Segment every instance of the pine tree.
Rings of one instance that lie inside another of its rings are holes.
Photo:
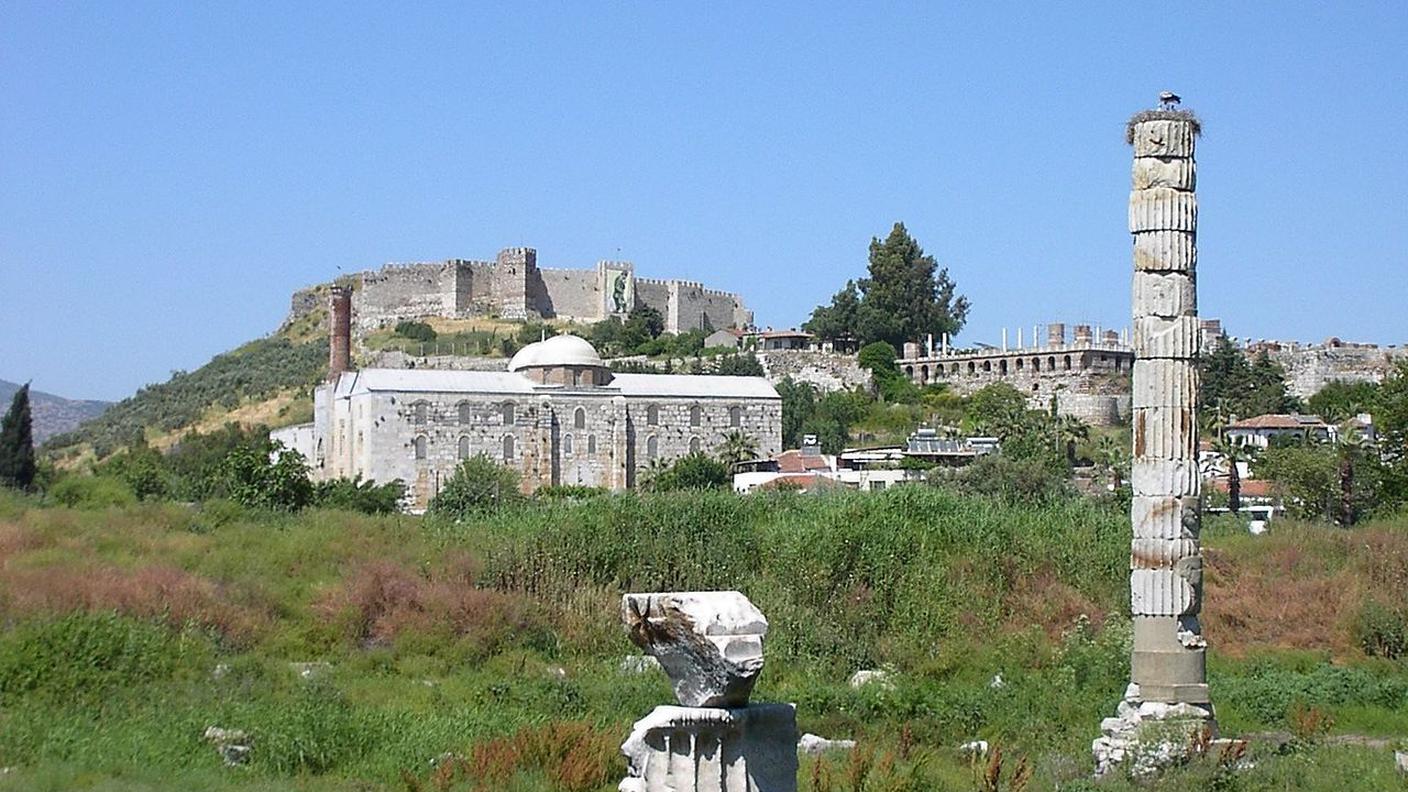
[[[870,244],[868,277],[851,283],[832,297],[831,304],[817,307],[804,328],[828,340],[855,336],[862,345],[883,340],[900,350],[906,341],[920,341],[929,335],[956,334],[963,326],[969,307],[968,299],[956,293],[956,286],[945,269],[940,269],[934,257],[926,254],[902,223],[896,223],[886,239],[873,238]]]
[[[32,486],[36,472],[36,466],[32,435],[32,422],[29,395],[29,386],[26,382],[14,395],[9,409],[0,421],[0,485],[8,486],[26,490]]]

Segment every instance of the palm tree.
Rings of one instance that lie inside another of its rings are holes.
[[[1076,444],[1089,438],[1089,426],[1075,416],[1067,415],[1056,419],[1055,430],[1058,444],[1063,447],[1068,465],[1074,467],[1076,460]]]
[[[718,458],[723,462],[731,466],[744,461],[756,459],[759,452],[759,448],[757,440],[740,429],[734,429],[725,434],[722,442],[717,449]]]
[[[1255,455],[1254,450],[1249,446],[1238,443],[1224,435],[1214,440],[1212,444],[1211,450],[1223,459],[1227,467],[1228,497],[1228,507],[1231,512],[1238,512],[1240,508],[1241,479],[1238,467],[1238,463],[1251,463]]]
[[[1356,519],[1354,504],[1354,478],[1356,461],[1368,445],[1362,433],[1356,429],[1347,427],[1340,436],[1337,452],[1339,488],[1340,492],[1338,523],[1343,527],[1352,526]]]
[[[649,460],[645,467],[638,473],[638,485],[641,490],[648,491],[653,491],[657,482],[671,470],[672,463],[662,457],[657,457]]]
[[[1116,441],[1113,437],[1105,436],[1100,439],[1096,451],[1097,460],[1106,468],[1117,486],[1120,482],[1128,465],[1130,454],[1129,449]]]

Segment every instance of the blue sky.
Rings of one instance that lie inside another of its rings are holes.
[[[74,397],[115,399],[277,327],[296,288],[389,261],[491,256],[503,246],[534,245],[544,266],[589,266],[599,258],[630,258],[643,276],[689,278],[743,293],[762,324],[793,325],[865,267],[867,241],[902,219],[974,303],[964,340],[997,341],[1002,329],[1060,320],[1124,326],[1129,309],[1125,119],[1171,88],[1206,122],[1200,152],[1200,293],[1203,315],[1219,317],[1238,336],[1408,343],[1408,143],[1408,3],[1222,4],[1158,4],[963,4],[537,3],[467,4],[56,3],[48,0],[0,5],[0,377]]]

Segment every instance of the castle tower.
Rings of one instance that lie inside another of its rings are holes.
[[[1200,545],[1200,476],[1197,459],[1198,322],[1196,300],[1196,205],[1194,147],[1200,124],[1191,113],[1175,109],[1179,98],[1165,92],[1162,109],[1137,113],[1127,125],[1127,139],[1134,151],[1128,221],[1133,240],[1133,433],[1130,590],[1134,636],[1130,685],[1117,716],[1102,723],[1103,736],[1093,744],[1099,774],[1132,757],[1152,755],[1148,750],[1134,751],[1134,744],[1153,741],[1167,747],[1162,756],[1176,756],[1187,751],[1191,732],[1215,727],[1206,682],[1205,643],[1198,617],[1203,593]]]
[[[536,265],[536,250],[532,248],[509,248],[498,252],[492,278],[493,305],[502,319],[522,320],[541,318],[530,285],[540,280]]]
[[[335,382],[342,372],[350,371],[352,291],[348,286],[335,285],[330,288],[329,307],[330,349],[328,372],[328,380]]]

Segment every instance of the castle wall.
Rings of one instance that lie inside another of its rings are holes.
[[[1261,344],[1248,350],[1249,356],[1264,348],[1270,359],[1285,368],[1289,392],[1303,399],[1309,398],[1332,381],[1359,382],[1382,382],[1399,362],[1408,360],[1408,346],[1383,347],[1356,344],[1352,345],[1336,344],[1311,345],[1287,344]]]
[[[353,302],[355,322],[359,330],[371,330],[401,321],[431,316],[455,316],[458,299],[458,265],[452,261],[434,263],[392,264],[375,271],[363,273],[361,287],[354,293]]]
[[[553,269],[539,269],[551,310],[550,316],[588,322],[599,321],[602,317],[602,296],[597,272],[593,270]]]
[[[765,375],[770,382],[775,384],[788,377],[794,381],[808,383],[823,391],[847,390],[857,386],[869,386],[871,379],[869,371],[861,367],[856,355],[808,350],[781,350],[769,352],[754,353],[764,369]]]

